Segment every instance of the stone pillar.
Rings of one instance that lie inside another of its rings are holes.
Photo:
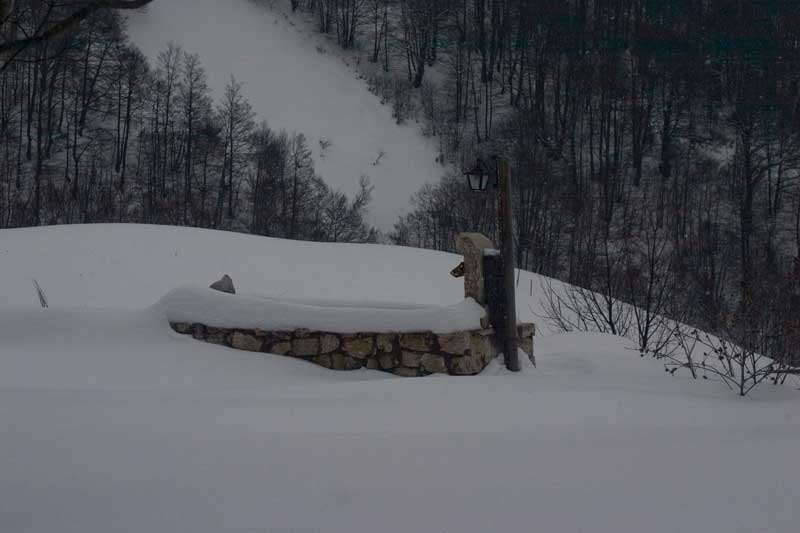
[[[456,248],[458,252],[464,256],[463,270],[465,298],[472,298],[481,305],[486,306],[486,296],[484,288],[484,271],[483,266],[486,250],[494,250],[494,244],[485,236],[478,233],[463,233],[458,235],[456,242]]]

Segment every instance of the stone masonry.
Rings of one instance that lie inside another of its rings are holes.
[[[352,370],[363,368],[386,371],[405,377],[422,376],[438,373],[457,375],[474,375],[483,370],[501,351],[501,343],[488,315],[486,283],[484,279],[484,257],[497,253],[490,240],[481,234],[467,233],[458,236],[456,244],[458,250],[464,257],[464,262],[450,273],[457,277],[464,277],[465,298],[471,298],[487,309],[486,317],[481,322],[481,329],[443,334],[428,332],[370,332],[347,334],[300,329],[292,331],[268,331],[231,328],[223,329],[196,323],[170,323],[171,327],[178,333],[191,335],[196,339],[247,351],[281,355],[302,359],[335,370]],[[521,349],[534,361],[533,339],[535,334],[534,324],[518,324],[518,331]]]
[[[387,371],[404,377],[423,376],[436,373],[456,375],[474,375],[484,369],[498,354],[498,346],[492,329],[442,334],[427,332],[403,333],[368,333],[346,334],[302,330],[274,332],[258,330],[213,328],[199,324],[171,323],[171,327],[178,333],[191,335],[196,339],[241,350],[281,355],[302,359],[335,370],[352,370],[363,368]],[[532,325],[520,325],[520,334],[526,336],[520,346],[532,357],[533,335]]]

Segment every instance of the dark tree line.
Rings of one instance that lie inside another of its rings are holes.
[[[93,222],[146,222],[221,228],[296,239],[366,241],[377,239],[376,232],[363,221],[372,188],[364,178],[359,193],[351,199],[327,186],[317,173],[304,135],[273,131],[263,122],[259,124],[240,84],[232,77],[219,103],[212,100],[200,59],[171,44],[152,66],[126,38],[122,17],[112,10],[95,10],[60,33],[21,49],[0,73],[0,227]],[[45,21],[66,19],[87,2],[17,1],[0,28],[4,33],[35,34]]]
[[[513,170],[518,265],[572,283],[583,290],[582,305],[593,312],[587,327],[615,332],[634,330],[648,347],[656,315],[668,315],[785,360],[798,357],[798,323],[800,295],[796,271],[800,245],[800,3],[775,0],[439,0],[374,0],[363,3],[355,43],[376,68],[365,67],[371,88],[393,106],[398,122],[411,118],[422,122],[426,133],[437,136],[442,160],[458,168],[471,167],[476,156],[497,153],[509,159]],[[413,211],[398,221],[392,239],[398,243],[450,251],[457,233],[470,229],[495,234],[493,196],[478,197],[466,191],[461,176],[453,175],[415,195]],[[342,9],[344,2],[308,0],[293,4],[319,14],[324,9]],[[618,313],[619,300],[637,304],[644,314]]]

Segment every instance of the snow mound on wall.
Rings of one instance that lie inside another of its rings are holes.
[[[286,300],[229,294],[202,287],[186,286],[170,291],[155,307],[163,311],[169,321],[175,323],[200,323],[208,326],[222,328],[258,329],[274,331],[283,331],[301,329],[339,333],[380,332],[409,332],[432,331],[436,334],[481,329],[480,323],[485,314],[484,309],[471,298],[449,306],[418,306],[366,303],[359,307],[352,302],[343,305],[336,302],[329,304],[318,301],[303,302],[299,300]]]

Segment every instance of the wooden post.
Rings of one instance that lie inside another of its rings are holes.
[[[521,370],[518,355],[518,339],[516,309],[513,228],[511,193],[511,179],[508,162],[503,159],[495,158],[500,190],[499,215],[501,246],[501,251],[503,259],[504,271],[505,307],[506,306],[504,350],[505,363],[508,370],[517,372]]]

